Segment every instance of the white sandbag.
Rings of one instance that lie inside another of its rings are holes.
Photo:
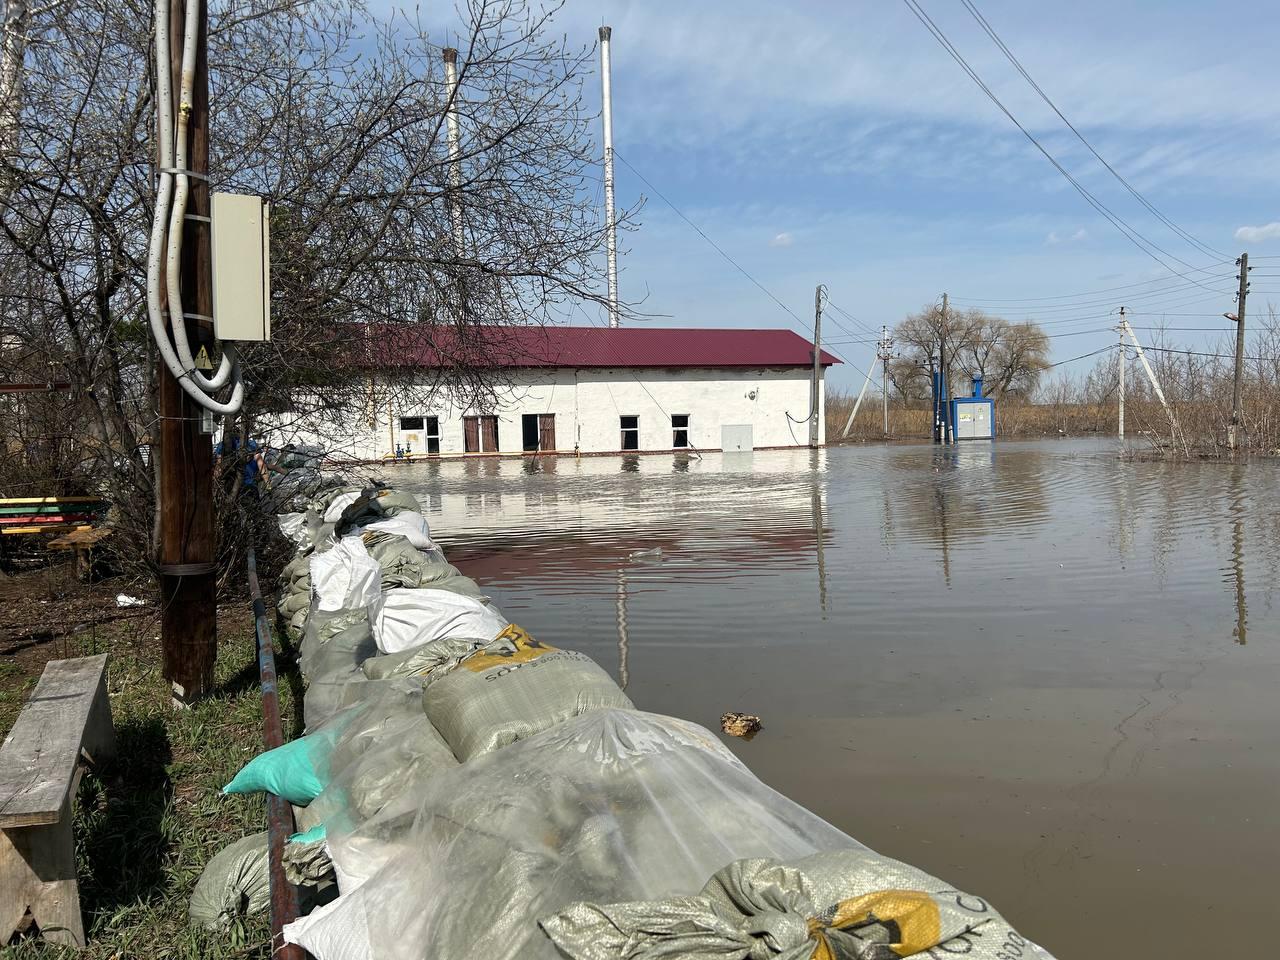
[[[284,926],[281,933],[285,942],[300,945],[316,960],[367,960],[372,957],[371,942],[363,903],[359,901],[359,890],[347,893]]]
[[[278,515],[277,520],[282,534],[296,544],[300,544],[307,536],[307,526],[305,513],[288,513]]]
[[[359,490],[342,492],[335,496],[328,505],[323,515],[323,521],[327,523],[336,523],[341,517],[346,508],[356,501],[361,495]]]
[[[310,563],[312,589],[317,599],[317,609],[328,612],[346,609],[368,608],[380,599],[381,567],[368,553],[360,536],[343,537],[335,547],[312,557]]]
[[[414,547],[420,550],[430,550],[436,545],[431,541],[429,526],[426,519],[420,512],[405,511],[394,516],[363,525],[362,529],[366,531],[376,531],[406,537]]]
[[[446,637],[493,638],[509,624],[493,606],[481,601],[446,590],[426,588],[396,588],[385,592],[373,626],[375,642],[382,653],[396,653]],[[379,581],[375,574],[375,586]]]

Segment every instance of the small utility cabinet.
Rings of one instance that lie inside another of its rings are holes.
[[[270,206],[262,197],[225,193],[213,193],[211,202],[214,333],[221,341],[270,341],[270,295],[269,228]]]
[[[994,400],[983,396],[983,379],[973,378],[973,395],[969,397],[953,398],[951,402],[951,414],[955,440],[980,439],[993,439],[995,435],[995,423]]]

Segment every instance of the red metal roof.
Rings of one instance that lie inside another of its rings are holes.
[[[369,345],[380,355],[378,365],[425,367],[451,366],[463,361],[478,366],[503,367],[642,368],[807,367],[812,366],[812,343],[786,329],[685,328],[546,326],[490,326],[468,331],[464,349],[451,328],[405,326],[387,329]],[[826,366],[841,362],[825,350],[820,361]]]

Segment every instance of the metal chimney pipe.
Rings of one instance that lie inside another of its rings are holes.
[[[462,184],[460,134],[456,105],[458,88],[457,61],[457,49],[445,48],[443,52],[446,82],[446,111],[450,190],[449,203],[456,256],[462,256],[465,248],[464,239],[461,194]]]
[[[613,152],[611,106],[611,65],[610,54],[611,26],[600,26],[599,31],[601,62],[603,138],[604,148],[604,188],[609,314],[609,327],[619,327],[616,230],[614,195]]]

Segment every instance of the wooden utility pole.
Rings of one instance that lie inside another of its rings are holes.
[[[203,409],[189,398],[162,361],[157,363],[160,475],[158,568],[160,576],[163,674],[171,683],[175,705],[185,705],[211,692],[216,651],[216,609],[215,538],[212,491],[212,447],[210,437],[202,432]],[[190,105],[175,102],[175,111],[189,109],[189,169],[193,174],[183,237],[181,286],[188,309],[186,316],[188,341],[212,348],[212,296],[210,255],[208,153],[207,11],[202,8],[192,97]],[[170,0],[172,90],[179,101],[186,0]]]
[[[1228,433],[1228,448],[1234,452],[1238,448],[1240,427],[1242,420],[1242,385],[1245,337],[1246,300],[1249,285],[1248,280],[1248,253],[1243,253],[1237,262],[1240,268],[1236,318],[1237,326],[1232,413]]]
[[[821,363],[821,323],[823,286],[818,284],[815,293],[815,313],[813,355],[813,364],[811,384],[809,436],[809,448],[818,448],[819,442]]]

